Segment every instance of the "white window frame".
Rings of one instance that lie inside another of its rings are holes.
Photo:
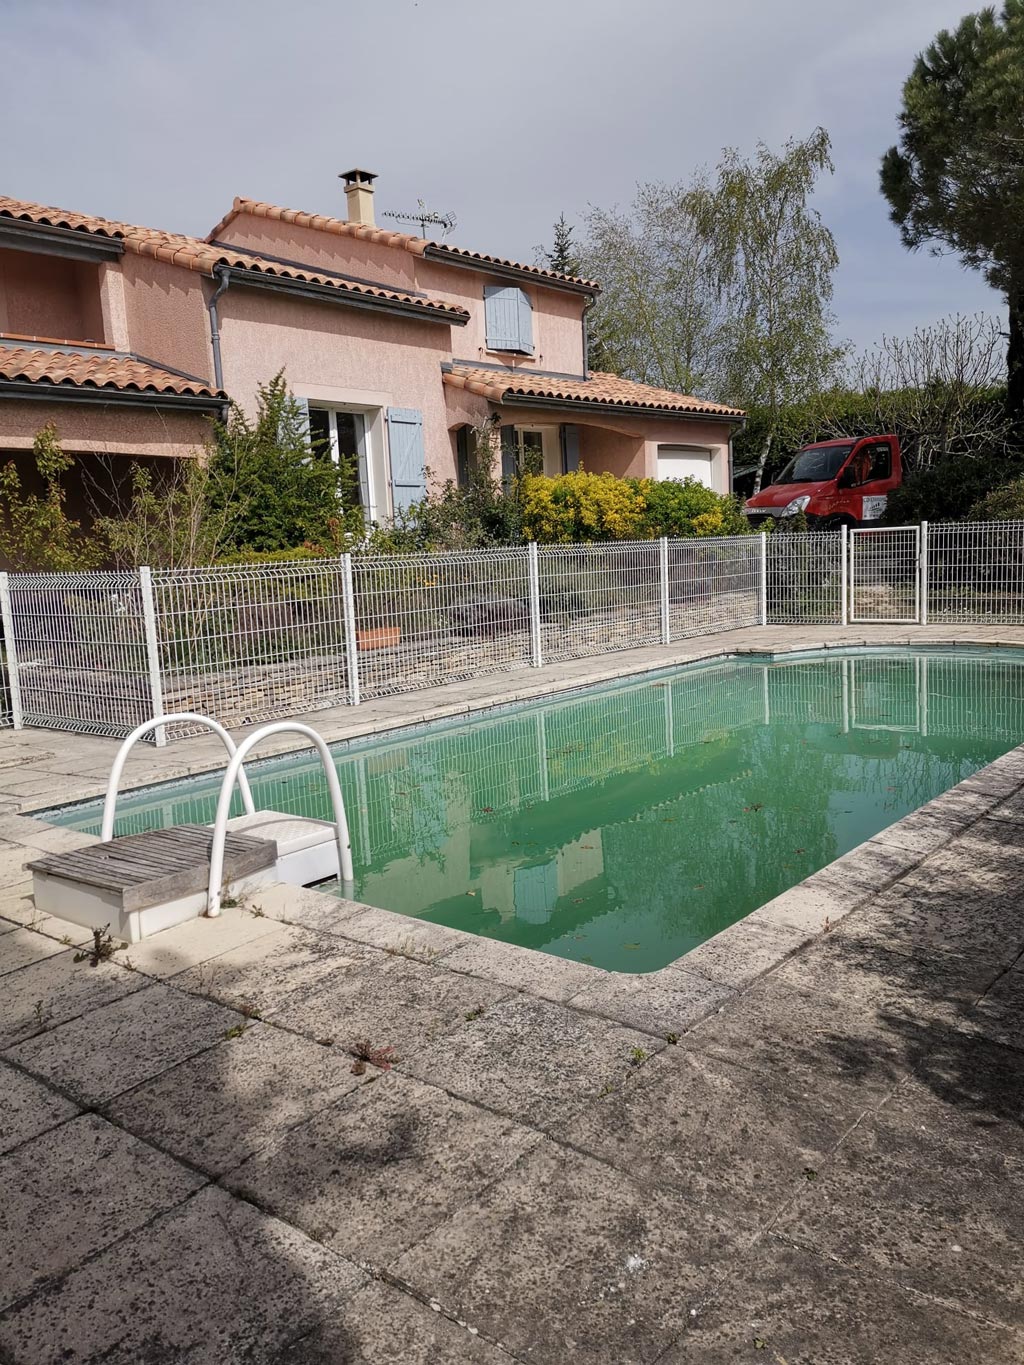
[[[529,447],[525,440],[526,432],[540,434],[543,460],[542,472],[551,478],[562,473],[561,464],[561,451],[558,426],[537,425],[521,426],[515,423],[517,464],[520,470],[524,469],[525,452]]]
[[[340,464],[340,441],[337,424],[337,415],[341,413],[357,415],[363,418],[363,434],[357,454],[358,467],[357,474],[361,485],[366,487],[367,498],[363,510],[368,525],[378,519],[378,488],[387,484],[381,482],[384,461],[383,418],[381,409],[314,398],[306,400],[308,408],[328,412],[329,457],[336,466]]]

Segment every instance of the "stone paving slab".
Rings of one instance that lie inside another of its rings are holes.
[[[12,925],[9,931],[0,933],[0,977],[7,973],[34,962],[41,961],[63,950],[61,944],[47,936]]]
[[[1013,1332],[902,1289],[885,1278],[850,1270],[814,1253],[770,1237],[753,1250],[691,1321],[685,1338],[659,1360],[659,1365],[775,1365],[881,1365],[989,1365],[1020,1360],[1024,1339]]]
[[[643,1183],[676,1191],[695,1209],[729,1222],[737,1231],[752,1235],[769,1221],[777,1209],[801,1190],[807,1169],[819,1166],[865,1111],[859,1108],[836,1108],[813,1091],[801,1093],[771,1072],[755,1074],[708,1055],[670,1046],[606,1096],[594,1102],[556,1133],[559,1139],[608,1163]]]
[[[166,978],[210,962],[235,949],[272,933],[280,933],[280,926],[272,919],[256,916],[243,907],[225,907],[220,915],[214,918],[202,918],[176,926],[131,945],[119,960],[129,960],[134,969],[156,978]]]
[[[669,1034],[681,1034],[707,1015],[719,1009],[733,994],[729,988],[688,970],[670,968],[648,974],[606,973],[599,984],[588,986],[569,999],[573,1009],[589,1012],[661,1038]]]
[[[59,1086],[63,1091],[86,1103],[97,1104],[118,1095],[224,1038],[225,1034],[244,1023],[236,1013],[213,1003],[174,991],[162,985],[145,982],[145,988],[9,1049],[6,1055],[19,1066]]]
[[[338,1324],[338,1337],[342,1342],[345,1306],[366,1277],[360,1271],[293,1229],[212,1186],[76,1269],[67,1278],[0,1320],[0,1353],[21,1365],[58,1361],[65,1365],[173,1365],[245,1365],[288,1359],[288,1343],[303,1340],[326,1321]]]
[[[0,1311],[25,1297],[35,1289],[149,1222],[154,1216],[182,1202],[204,1184],[204,1179],[94,1114],[82,1114],[0,1159],[0,1186],[5,1192],[0,1205]]]
[[[264,1209],[303,1229],[309,1236],[356,1261],[386,1266],[429,1233],[462,1203],[472,1203],[491,1182],[541,1139],[539,1133],[459,1100],[442,1091],[391,1071],[362,1085],[235,1170],[228,1180],[231,1188]]]
[[[0,1062],[0,1152],[5,1152],[41,1134],[74,1116],[78,1111],[78,1107],[36,1079],[22,1073],[6,1063]]]
[[[213,999],[237,1009],[242,1008],[267,1016],[280,1009],[294,996],[305,994],[366,964],[374,955],[354,943],[343,942],[290,925],[281,925],[271,920],[256,923],[269,923],[271,929],[175,976],[175,988]],[[384,954],[378,954],[379,961],[387,960]]]
[[[329,1039],[343,1047],[366,1040],[374,1047],[394,1047],[407,1071],[431,1064],[445,1036],[463,1025],[467,1015],[481,1009],[486,1010],[509,995],[507,988],[413,960],[372,951],[374,956],[336,973],[315,989],[295,993],[267,1016],[271,1021],[318,1039]]]
[[[542,999],[563,1003],[590,984],[603,979],[604,973],[590,965],[519,946],[475,936],[467,936],[470,941],[445,954],[445,969],[463,972],[525,992]]]
[[[748,985],[810,941],[812,933],[765,920],[754,922],[748,917],[691,950],[680,964],[687,973],[697,973],[722,986],[735,990]]]
[[[74,951],[65,948],[59,952],[9,974],[3,980],[0,1014],[0,1047],[5,1047],[58,1026],[65,1021],[96,1009],[140,989],[148,983],[144,977],[133,974],[108,961],[92,969],[74,962]]]
[[[676,1194],[644,1186],[590,1158],[544,1143],[397,1262],[394,1274],[503,1345],[521,1359],[552,1365],[654,1361],[686,1327],[691,1306],[708,1296],[733,1246],[713,1216]]]
[[[514,1358],[496,1344],[482,1338],[477,1328],[452,1320],[435,1309],[384,1283],[373,1283],[356,1292],[346,1310],[343,1324],[326,1325],[287,1349],[286,1365],[513,1365]]]
[[[244,1031],[175,1066],[109,1104],[105,1112],[114,1121],[214,1176],[224,1173],[273,1142],[322,1107],[330,1105],[361,1083],[352,1072],[353,1059],[344,1053],[261,1023],[239,1024]]]
[[[445,1035],[424,1055],[412,1058],[406,1070],[431,1084],[441,1086],[453,1094],[542,1129],[556,1127],[588,1103],[616,1084],[666,1044],[661,1039],[556,1005],[520,996],[504,999]]]
[[[930,1130],[885,1105],[859,1123],[805,1185],[792,1207],[774,1224],[777,1234],[848,1266],[878,1274],[899,1285],[947,1302],[968,1302],[987,1319],[1020,1329],[1024,1324],[1024,1162],[998,1152],[978,1153],[966,1164],[941,1130]]]

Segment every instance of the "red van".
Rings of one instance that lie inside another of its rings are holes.
[[[889,493],[901,484],[903,472],[899,440],[894,434],[856,438],[843,438],[809,445],[799,450],[773,483],[746,501],[743,510],[753,526],[804,512],[812,529],[836,529],[844,524],[853,527],[877,522],[884,514]]]

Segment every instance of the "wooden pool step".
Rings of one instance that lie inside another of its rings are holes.
[[[32,873],[36,908],[90,928],[109,926],[111,936],[132,942],[199,914],[206,908],[213,829],[198,825],[184,825],[125,836],[64,853],[48,855],[26,865]],[[275,839],[229,830],[225,839],[224,880],[226,895],[238,895],[276,878],[279,848]]]

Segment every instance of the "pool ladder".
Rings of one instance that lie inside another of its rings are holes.
[[[100,839],[108,843],[114,836],[116,808],[122,774],[130,751],[139,740],[157,728],[184,722],[201,725],[219,736],[228,754],[229,761],[221,783],[213,826],[206,912],[207,917],[219,916],[221,909],[225,840],[232,827],[244,828],[257,815],[251,789],[244,767],[245,758],[260,743],[276,734],[293,733],[304,735],[318,752],[332,804],[334,837],[337,853],[337,873],[347,894],[353,888],[354,876],[349,829],[338,774],[325,741],[314,728],[295,721],[272,722],[257,729],[237,745],[224,727],[210,717],[194,712],[182,712],[152,718],[135,728],[123,741],[112,766],[105,795]],[[307,827],[311,836],[325,828],[325,822],[278,812],[262,812],[267,819],[276,818],[292,826]],[[302,866],[309,867],[309,860],[298,855],[308,847],[309,835],[291,852],[285,849],[281,861],[287,864],[291,858],[300,878]],[[229,819],[231,799],[237,781],[245,815]]]

